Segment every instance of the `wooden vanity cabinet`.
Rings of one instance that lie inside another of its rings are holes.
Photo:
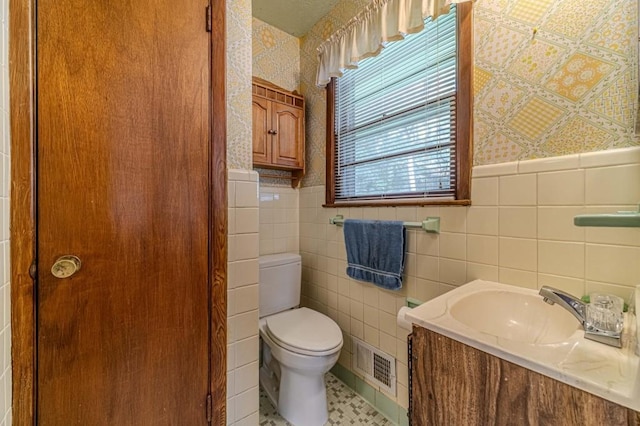
[[[294,92],[289,92],[264,80],[254,77],[252,87],[253,91],[252,108],[253,150],[253,167],[292,171],[292,187],[297,187],[300,180],[304,175],[305,163],[304,99]]]
[[[410,424],[414,426],[429,425],[449,426],[454,425],[519,425],[564,426],[579,425],[636,426],[640,425],[639,413],[517,365],[421,327],[414,326],[410,344]]]

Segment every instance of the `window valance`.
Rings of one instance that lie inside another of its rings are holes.
[[[448,13],[451,4],[464,2],[472,0],[372,0],[370,4],[360,13],[318,47],[319,63],[316,85],[323,87],[330,81],[331,77],[341,77],[343,69],[356,68],[359,61],[368,57],[375,56],[381,51],[385,43],[403,39],[404,35],[421,31],[424,26],[424,19],[430,16],[435,20],[439,15]]]

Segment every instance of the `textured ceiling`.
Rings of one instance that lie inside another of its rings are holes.
[[[334,7],[338,0],[252,0],[252,13],[255,18],[259,19],[296,37],[300,37],[306,34],[318,20],[324,16]]]

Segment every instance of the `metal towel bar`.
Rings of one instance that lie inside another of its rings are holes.
[[[427,217],[425,221],[419,222],[404,222],[404,227],[411,228],[422,229],[427,232],[434,233],[440,233],[440,217]],[[337,215],[334,217],[329,219],[329,223],[335,225],[339,226],[344,223],[344,219],[343,215]]]

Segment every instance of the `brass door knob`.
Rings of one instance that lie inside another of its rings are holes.
[[[66,255],[58,258],[51,268],[51,272],[54,277],[61,279],[66,278],[71,276],[81,269],[81,261],[78,257],[71,255]]]

